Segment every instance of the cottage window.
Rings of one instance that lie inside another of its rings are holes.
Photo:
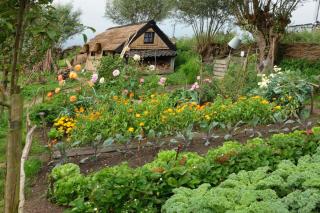
[[[91,53],[91,56],[95,56],[95,52],[93,50]]]
[[[144,35],[144,43],[146,44],[150,44],[154,43],[154,39],[155,33],[153,32],[146,32]]]

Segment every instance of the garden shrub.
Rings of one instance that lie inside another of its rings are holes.
[[[320,194],[320,176],[319,172],[320,166],[320,148],[318,148],[316,153],[312,156],[308,155],[299,158],[297,165],[289,160],[285,160],[280,162],[275,170],[268,167],[261,167],[254,171],[241,171],[237,174],[232,174],[223,182],[218,186],[213,188],[208,184],[204,184],[193,190],[185,188],[181,188],[173,190],[175,194],[163,205],[162,212],[166,213],[217,212],[277,212],[281,213],[286,212],[319,212]]]
[[[298,117],[297,113],[303,108],[306,101],[310,96],[311,92],[311,86],[306,79],[297,74],[296,72],[288,71],[281,72],[281,68],[275,68],[275,73],[268,75],[270,76],[262,75],[262,79],[259,83],[259,88],[252,91],[253,94],[261,95],[268,100],[275,102],[275,104],[281,107],[285,108],[287,116],[293,116]]]
[[[194,153],[181,153],[177,156],[176,151],[166,151],[159,153],[158,157],[152,162],[136,169],[130,167],[126,164],[121,165],[104,169],[86,177],[79,174],[79,170],[77,166],[70,164],[60,167],[54,169],[51,175],[54,179],[51,196],[57,202],[64,204],[68,204],[73,207],[72,211],[77,212],[83,208],[95,208],[101,212],[121,212],[125,211],[134,212],[139,212],[146,208],[150,212],[158,212],[160,207],[172,194],[174,189],[182,186],[190,188],[195,188],[202,184],[207,183],[216,186],[225,180],[230,174],[239,172],[242,170],[254,170],[262,166],[268,166],[267,171],[273,171],[278,163],[287,158],[287,157],[295,162],[303,155],[315,153],[320,138],[319,134],[306,135],[303,131],[297,131],[293,133],[277,135],[266,140],[260,139],[254,139],[243,145],[235,142],[230,142],[216,149],[210,150],[206,156],[202,157]],[[267,208],[272,201],[276,201],[277,194],[267,190],[257,192],[250,196],[250,191],[246,191],[243,202],[246,204],[257,198],[265,199],[264,205],[253,204],[244,208],[244,212],[251,209],[253,211],[262,208]],[[230,191],[220,195],[233,194],[240,193],[230,189]],[[280,210],[284,205],[280,202],[275,202]],[[315,184],[318,182],[305,182],[304,185],[309,184]],[[229,208],[234,204],[230,201]],[[278,145],[283,142],[283,147]],[[63,187],[69,190],[62,190]]]
[[[125,65],[125,60],[117,55],[113,56],[114,55],[110,55],[106,56],[103,56],[100,62],[100,64],[97,70],[100,76],[103,77],[108,80],[112,78],[112,72],[115,70],[122,70],[126,64]]]
[[[181,65],[177,71],[178,72],[183,72],[185,75],[185,81],[190,84],[195,82],[197,77],[199,74],[201,67],[199,60],[197,57],[196,57],[188,59],[188,60],[185,64]]]

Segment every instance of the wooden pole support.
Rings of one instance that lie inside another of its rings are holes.
[[[9,123],[10,124],[8,137],[7,148],[7,172],[6,177],[5,198],[5,213],[18,213],[20,182],[20,166],[21,156],[22,128],[23,106],[23,100],[21,94],[13,94],[10,101],[11,109],[9,110],[10,114]]]

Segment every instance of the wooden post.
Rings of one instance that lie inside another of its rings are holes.
[[[29,132],[27,133],[25,146],[22,153],[20,171],[20,184],[19,203],[19,213],[23,213],[23,211],[25,200],[24,189],[26,176],[25,175],[24,166],[29,154],[31,148],[32,142],[32,138],[34,130],[35,132],[36,126],[33,126]]]
[[[19,194],[20,186],[19,188],[21,154],[22,130],[23,105],[23,100],[21,94],[12,94],[10,102],[11,102],[9,125],[10,125],[9,130],[7,146],[7,172],[6,177],[5,200],[5,213],[18,213],[19,198]]]
[[[314,112],[314,88],[311,84],[311,103],[310,110],[310,114],[311,116]]]

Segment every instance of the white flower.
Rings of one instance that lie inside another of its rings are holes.
[[[99,82],[100,84],[104,84],[105,82],[105,78],[103,77],[101,78],[100,78]]]
[[[275,65],[273,69],[275,73],[276,72],[280,72],[281,70],[281,68]]]
[[[149,70],[154,71],[156,67],[154,66],[156,65],[150,65],[149,68]]]
[[[258,85],[260,88],[267,88],[268,84],[267,83],[262,81],[263,82],[259,82]]]
[[[114,70],[112,74],[113,74],[114,77],[116,77],[120,75],[120,71],[118,70]]]
[[[202,78],[199,76],[197,76],[197,80],[200,80]]]
[[[258,86],[261,88],[267,88],[269,83],[270,83],[270,80],[266,77],[262,77],[262,81],[258,83]]]
[[[140,61],[141,59],[140,55],[136,54],[133,56],[133,60],[136,61]]]

